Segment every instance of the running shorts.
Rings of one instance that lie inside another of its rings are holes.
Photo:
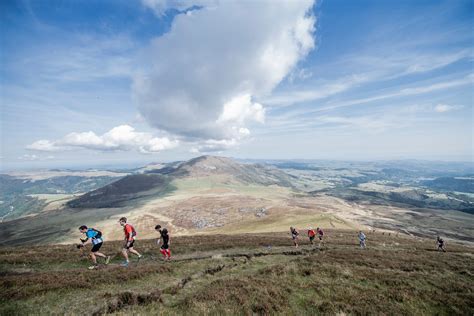
[[[91,250],[92,253],[94,253],[98,251],[101,247],[103,243],[102,242],[94,245],[93,246]]]

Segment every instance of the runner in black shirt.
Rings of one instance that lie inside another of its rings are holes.
[[[160,246],[160,251],[163,255],[164,256],[164,260],[169,260],[171,259],[170,244],[170,238],[168,232],[169,231],[165,228],[162,229],[161,225],[156,225],[155,228],[160,234],[160,236],[158,240],[157,241],[158,244],[162,243],[161,248]]]

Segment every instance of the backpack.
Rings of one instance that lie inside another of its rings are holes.
[[[94,239],[100,239],[102,236],[102,232],[96,229],[92,228],[89,228],[92,230],[96,232],[97,233],[95,237],[91,238]]]

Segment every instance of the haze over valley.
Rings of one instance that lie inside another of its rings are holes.
[[[385,230],[415,236],[429,237],[441,233],[452,240],[474,243],[474,169],[471,163],[450,163],[415,161],[357,162],[319,161],[241,161],[230,158],[214,156],[203,156],[187,161],[151,164],[140,168],[119,171],[105,170],[70,171],[60,170],[15,173],[1,176],[2,244],[63,243],[73,242],[77,237],[76,228],[83,223],[91,223],[101,228],[108,239],[121,239],[122,233],[117,223],[118,217],[127,216],[137,227],[141,238],[152,238],[155,222],[164,223],[176,235],[248,233],[286,231],[292,225],[304,229],[314,226],[343,229]]]

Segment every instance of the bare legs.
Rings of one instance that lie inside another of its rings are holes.
[[[130,249],[123,248],[122,250],[122,254],[124,257],[127,263],[129,262],[129,258],[128,253],[129,252],[133,254],[134,254],[140,258],[141,256],[141,254],[137,251],[133,249],[133,247],[128,248]]]
[[[97,263],[97,256],[99,257],[106,258],[108,257],[104,254],[99,252],[91,252],[90,255],[89,255],[94,265],[98,264]]]

